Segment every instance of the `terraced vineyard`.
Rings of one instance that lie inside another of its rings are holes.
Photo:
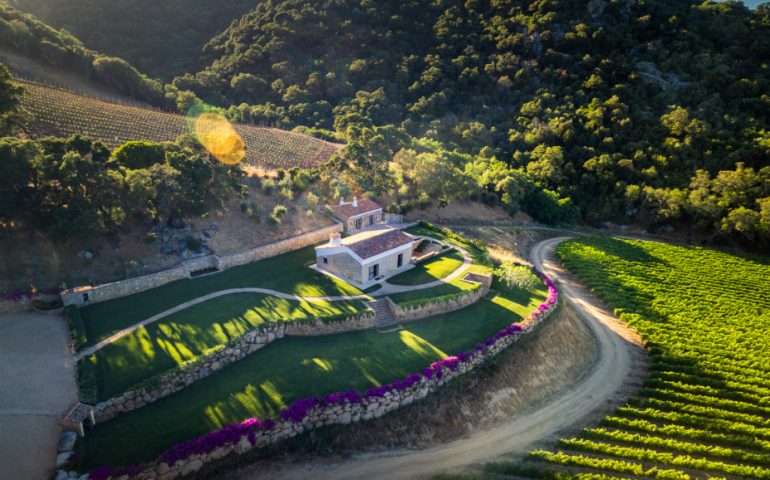
[[[556,251],[563,263],[642,335],[650,346],[653,362],[651,376],[640,395],[602,421],[601,426],[584,430],[575,438],[560,440],[555,451],[534,451],[524,465],[493,464],[486,467],[489,474],[542,478],[647,478],[670,479],[731,478],[770,479],[770,293],[770,262],[766,259],[742,257],[707,249],[678,247],[660,243],[600,237],[574,240],[561,244]]]
[[[490,463],[472,474],[440,475],[434,479],[473,479],[534,478],[558,480],[664,479],[669,480],[720,479],[770,479],[770,294],[770,259],[735,255],[696,247],[681,247],[655,242],[595,237],[565,241],[556,250],[562,263],[644,337],[653,360],[650,375],[641,392],[595,427],[582,430],[576,437],[559,440],[554,450],[536,450],[523,461]]]
[[[116,147],[129,140],[174,141],[182,134],[189,132],[189,120],[186,116],[117,103],[83,95],[33,82],[16,80],[28,90],[21,103],[35,116],[32,125],[33,134],[42,135],[69,136],[78,133],[100,140],[110,147]],[[324,163],[341,146],[305,135],[278,129],[236,124],[235,129],[246,143],[246,162],[252,166],[269,169],[298,167],[307,168]]]

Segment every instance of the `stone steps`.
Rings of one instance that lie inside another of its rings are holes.
[[[375,313],[375,325],[380,330],[389,328],[397,325],[397,321],[392,312],[386,298],[371,302],[368,302],[369,307],[373,309]]]

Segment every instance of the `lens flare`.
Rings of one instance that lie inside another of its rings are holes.
[[[203,112],[195,118],[194,125],[195,134],[201,145],[222,163],[230,165],[238,164],[246,156],[245,143],[235,130],[231,123],[220,114],[212,112]]]

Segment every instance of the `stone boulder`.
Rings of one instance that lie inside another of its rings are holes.
[[[70,452],[74,450],[74,447],[77,437],[76,433],[71,431],[63,432],[59,440],[58,447],[58,452]]]

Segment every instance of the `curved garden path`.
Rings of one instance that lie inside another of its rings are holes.
[[[472,265],[472,258],[466,250],[460,247],[451,245],[463,255],[463,264],[445,278],[417,285],[393,285],[384,281],[382,288],[370,295],[365,294],[332,296],[313,296],[309,297],[290,294],[270,289],[255,287],[249,287],[226,289],[210,293],[182,303],[159,313],[121,330],[91,346],[83,349],[76,353],[75,359],[79,360],[93,354],[106,346],[135,331],[147,325],[151,324],[171,315],[196,305],[218,297],[234,294],[249,293],[255,293],[269,295],[288,300],[311,302],[329,302],[359,300],[370,300],[374,297],[378,297],[403,292],[430,288],[447,283],[459,277]],[[432,237],[422,236],[443,244],[444,242]]]
[[[528,451],[539,441],[580,424],[599,407],[618,395],[632,371],[634,365],[632,351],[638,343],[636,336],[610,313],[590,294],[572,280],[553,258],[553,252],[556,245],[569,237],[558,237],[539,242],[531,249],[530,258],[533,264],[559,282],[562,300],[567,300],[596,337],[599,356],[592,369],[570,389],[552,398],[525,415],[491,429],[476,432],[467,437],[419,451],[390,452],[386,455],[360,455],[340,462],[315,461],[289,465],[269,477],[282,479],[347,480],[365,478],[369,480],[418,477],[490,460],[507,454]],[[244,473],[238,480],[266,479],[266,471]]]

